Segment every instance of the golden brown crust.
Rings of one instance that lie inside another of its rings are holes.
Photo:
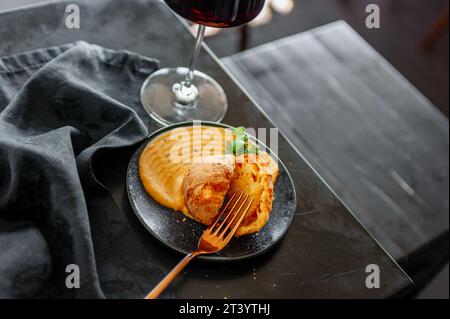
[[[206,225],[210,225],[218,213],[222,205],[226,195],[229,190],[231,181],[234,175],[234,156],[222,156],[220,157],[211,157],[205,162],[192,165],[189,170],[183,181],[182,189],[185,203],[191,216],[196,220]]]
[[[259,155],[252,154],[239,156],[236,160],[235,176],[233,177],[231,188],[240,190],[253,197],[254,201],[241,226],[237,231],[236,236],[240,236],[257,232],[263,228],[267,222],[272,208],[274,184],[279,173],[279,168],[272,158],[267,153],[261,152]]]

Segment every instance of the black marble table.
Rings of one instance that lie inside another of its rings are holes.
[[[222,59],[227,67],[314,167],[375,237],[417,282],[427,278],[448,259],[449,199],[449,120],[426,98],[344,21],[339,21]]]
[[[173,293],[180,298],[384,298],[397,296],[412,283],[410,279],[358,221],[304,158],[301,150],[297,150],[281,135],[279,141],[279,154],[293,177],[298,197],[297,212],[285,237],[275,249],[260,257],[236,263],[214,263],[196,260],[172,286]],[[162,60],[162,66],[187,65],[192,48],[193,38],[184,25],[160,2],[147,0],[133,1],[104,0],[86,1],[55,2],[0,14],[0,56],[9,55],[29,50],[82,40],[113,49],[125,49]],[[97,175],[108,188],[121,209],[120,214],[124,214],[149,254],[163,271],[169,271],[181,257],[160,244],[148,234],[133,215],[125,193],[125,169],[132,150],[119,152],[107,165],[99,165]],[[229,99],[230,108],[224,122],[231,125],[241,125],[249,127],[273,127],[273,123],[224,68],[218,59],[205,47],[199,62],[199,69],[213,76],[224,88]],[[78,3],[81,10],[81,29],[67,29],[64,25],[64,13],[67,3]],[[365,284],[367,275],[366,268],[370,263],[380,266],[381,284],[380,289],[368,289]],[[149,122],[150,130],[156,129],[156,124]],[[125,291],[114,297],[127,297]]]

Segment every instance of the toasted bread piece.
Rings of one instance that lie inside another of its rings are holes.
[[[182,187],[185,204],[189,211],[189,215],[197,221],[206,225],[210,225],[218,213],[224,201],[226,195],[230,188],[230,184],[233,177],[235,168],[234,163],[234,156],[229,155],[225,156],[219,156],[209,157],[201,163],[192,165],[184,179]]]
[[[270,212],[272,208],[274,184],[279,173],[279,169],[277,165],[270,155],[261,151],[258,155],[254,154],[242,155],[237,157],[234,177],[231,183],[231,190],[235,189],[240,190],[253,197],[254,201],[241,226],[237,231],[236,236],[240,236],[257,232],[264,227],[268,220]]]

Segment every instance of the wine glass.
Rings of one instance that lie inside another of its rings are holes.
[[[141,103],[150,116],[160,124],[165,125],[192,120],[198,120],[220,122],[223,118],[227,109],[227,99],[223,89],[213,78],[201,72],[195,70],[196,60],[200,51],[204,37],[206,26],[222,28],[234,27],[247,23],[256,18],[263,8],[265,0],[165,0],[167,5],[180,16],[193,22],[199,24],[192,58],[189,67],[165,68],[155,72],[147,78],[141,89]]]

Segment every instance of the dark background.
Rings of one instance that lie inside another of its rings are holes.
[[[391,63],[448,117],[449,109],[449,38],[446,32],[431,51],[426,52],[419,47],[421,43],[449,0],[319,0],[295,0],[294,10],[290,14],[284,15],[274,13],[270,23],[250,29],[249,47],[255,46],[320,26],[339,19],[343,19],[348,23]],[[207,39],[207,43],[220,58],[238,52],[239,48],[240,34],[238,28],[222,31],[216,35]],[[365,9],[367,5],[373,3],[378,4],[381,9],[381,29],[367,29],[365,25],[366,14]],[[0,0],[0,11],[46,1],[38,0]]]
[[[294,10],[285,16],[274,12],[269,23],[256,27],[249,28],[249,36],[247,44],[249,48],[287,36],[311,29],[339,19],[344,19],[413,84],[443,113],[448,117],[449,109],[449,42],[448,31],[439,39],[431,50],[425,51],[419,46],[449,0],[319,0],[295,0]],[[240,48],[241,33],[239,29],[223,30],[214,36],[207,38],[206,42],[219,57],[227,56],[238,52]],[[449,265],[421,294],[418,298],[449,298]],[[381,30],[374,29],[370,30],[365,27],[365,6],[370,3],[377,3],[381,9]],[[46,1],[36,0],[0,0],[0,11]]]

